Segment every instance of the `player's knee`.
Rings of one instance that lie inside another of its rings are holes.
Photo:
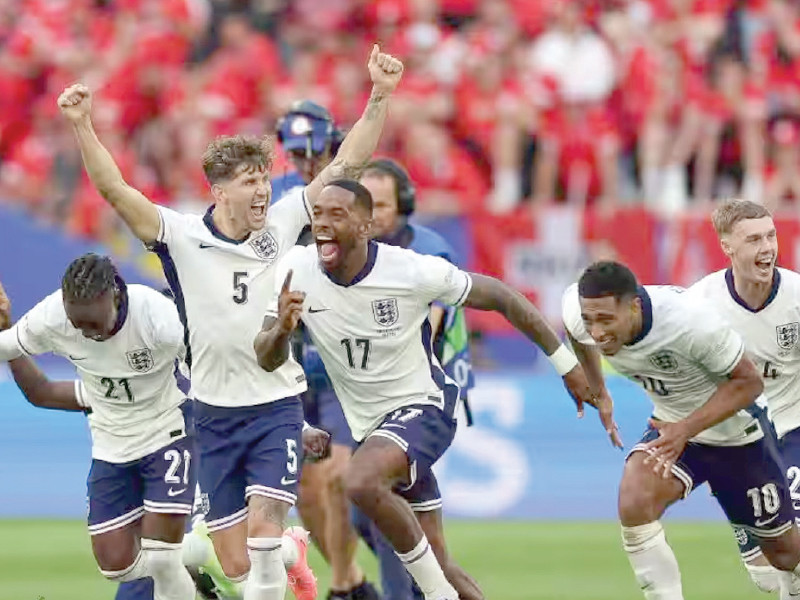
[[[620,487],[618,502],[618,511],[620,522],[624,525],[636,525],[644,523],[650,523],[659,519],[661,517],[655,492],[646,486],[625,485],[625,479]]]
[[[766,593],[773,593],[778,591],[780,587],[780,581],[778,569],[768,565],[758,565],[745,563],[745,566],[752,581],[759,590]]]
[[[357,505],[361,506],[379,495],[382,487],[381,480],[365,470],[355,468],[351,465],[346,472],[343,483],[346,496]]]
[[[769,562],[775,569],[783,571],[794,571],[800,561],[800,553],[797,548],[789,545],[784,545],[774,546],[768,549],[765,544],[763,551]]]
[[[123,573],[131,568],[138,558],[138,553],[135,548],[122,545],[118,546],[113,546],[109,545],[100,549],[95,549],[95,555],[98,566],[105,577],[112,580],[118,580]]]

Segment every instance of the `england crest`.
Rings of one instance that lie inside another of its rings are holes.
[[[389,298],[385,299],[374,300],[372,303],[373,315],[377,323],[382,326],[388,327],[396,323],[399,317],[399,313],[396,298]]]
[[[145,348],[127,352],[126,355],[127,359],[130,366],[134,371],[142,373],[150,371],[154,365],[154,360],[150,349]]]
[[[264,260],[270,261],[274,260],[278,252],[278,245],[271,233],[265,231],[265,233],[252,240],[250,245],[258,257]]]
[[[788,350],[794,347],[797,343],[800,336],[800,323],[796,322],[793,322],[777,326],[776,329],[777,342],[779,347],[784,350]]]
[[[650,362],[655,368],[665,372],[672,373],[678,371],[679,366],[678,361],[674,354],[668,351],[662,351],[649,356]]]

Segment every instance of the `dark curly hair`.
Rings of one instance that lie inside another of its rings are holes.
[[[69,265],[62,279],[62,292],[65,299],[75,301],[90,301],[96,299],[104,293],[115,288],[117,284],[118,273],[110,258],[93,253],[87,253],[76,259]]]

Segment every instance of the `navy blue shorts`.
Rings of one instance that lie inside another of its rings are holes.
[[[409,502],[415,511],[422,512],[441,508],[442,502],[437,481],[432,471],[432,467],[452,443],[456,429],[456,422],[451,413],[430,405],[411,405],[397,410],[387,416],[378,428],[365,438],[380,437],[395,443],[408,455],[410,480],[406,485],[396,486],[395,491]]]
[[[794,522],[794,513],[776,438],[769,429],[761,440],[742,446],[717,446],[689,443],[671,473],[685,485],[684,498],[696,487],[706,482],[732,525],[761,538],[775,538],[789,530]],[[643,451],[643,445],[657,438],[659,432],[649,427],[638,444],[630,452]]]
[[[208,510],[206,521],[209,531],[215,531],[234,525],[247,519],[247,499],[254,494],[282,501],[293,506],[296,501],[297,486],[302,458],[302,407],[299,398],[295,396],[270,403],[254,406],[229,408],[213,406],[197,402],[194,409],[197,444],[199,451],[199,482],[202,492],[208,495]]]
[[[138,460],[125,463],[114,463],[93,459],[87,483],[89,508],[88,521],[90,535],[99,535],[125,526],[139,519],[147,512],[186,515],[191,514],[196,485],[196,459],[192,436],[186,436]]]
[[[303,402],[304,418],[309,425],[323,430],[329,433],[333,444],[342,445],[354,449],[356,444],[343,412],[341,405],[333,389],[325,389],[318,391],[309,390],[302,395]]]

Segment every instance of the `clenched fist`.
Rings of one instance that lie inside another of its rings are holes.
[[[63,115],[72,122],[76,122],[90,115],[92,97],[89,88],[83,84],[75,84],[66,88],[61,94],[58,99],[58,105]]]
[[[368,66],[370,77],[376,92],[384,94],[391,94],[396,88],[402,76],[403,68],[403,63],[398,59],[388,54],[380,52],[378,45],[374,44],[368,62]]]

